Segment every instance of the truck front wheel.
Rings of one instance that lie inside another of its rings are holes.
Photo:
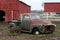
[[[38,29],[33,29],[32,33],[36,35],[39,35],[40,33]]]

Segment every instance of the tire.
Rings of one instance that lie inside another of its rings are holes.
[[[50,34],[54,32],[55,31],[55,27],[51,27],[51,31],[49,32]]]
[[[42,34],[46,33],[45,32],[45,27],[43,27],[45,26],[41,27],[40,32]]]
[[[47,34],[51,34],[55,31],[55,27],[54,26],[50,26],[50,31],[48,32],[45,33]]]
[[[39,35],[40,33],[38,29],[35,29],[31,32],[35,35]]]
[[[13,33],[13,35],[20,35],[21,33],[21,29],[20,28],[15,26],[16,27],[11,27],[10,29],[10,33]]]
[[[16,32],[17,33],[21,31],[21,29],[20,28],[15,26],[16,27],[11,27],[10,30],[12,32]]]

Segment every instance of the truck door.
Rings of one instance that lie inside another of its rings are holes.
[[[22,30],[24,30],[29,31],[30,29],[31,21],[29,16],[23,16],[22,23]]]

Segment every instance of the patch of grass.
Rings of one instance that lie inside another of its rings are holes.
[[[60,24],[59,25],[60,22],[55,22],[55,23],[57,26],[56,31],[52,34],[42,34],[38,35],[26,34],[23,33],[22,35],[26,37],[41,37],[39,38],[47,37],[51,37],[56,36],[60,34],[60,26],[59,28]],[[14,35],[16,34],[14,33],[10,33],[9,29],[7,32],[7,33],[9,36]]]
[[[47,37],[46,34],[35,35],[31,34],[24,34],[22,35],[26,37],[30,37],[33,38],[31,37],[36,38],[42,38]]]
[[[6,31],[8,36],[15,36],[15,33],[14,32],[10,32],[10,30]]]
[[[59,29],[56,28],[56,29],[53,33],[49,34],[43,34],[37,35],[27,34],[23,34],[23,36],[30,37],[42,38],[49,37],[54,37],[59,36],[60,32],[60,29]]]

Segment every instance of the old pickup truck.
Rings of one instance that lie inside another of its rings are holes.
[[[56,25],[52,23],[52,22],[48,20],[44,20],[40,19],[40,16],[38,15],[32,15],[34,14],[30,15],[24,14],[25,15],[21,15],[21,17],[19,21],[14,21],[9,23],[10,26],[9,27],[11,31],[12,29],[16,31],[21,30],[19,31],[28,32],[34,34],[38,34],[42,33],[46,34],[44,33],[53,33],[55,30]]]

